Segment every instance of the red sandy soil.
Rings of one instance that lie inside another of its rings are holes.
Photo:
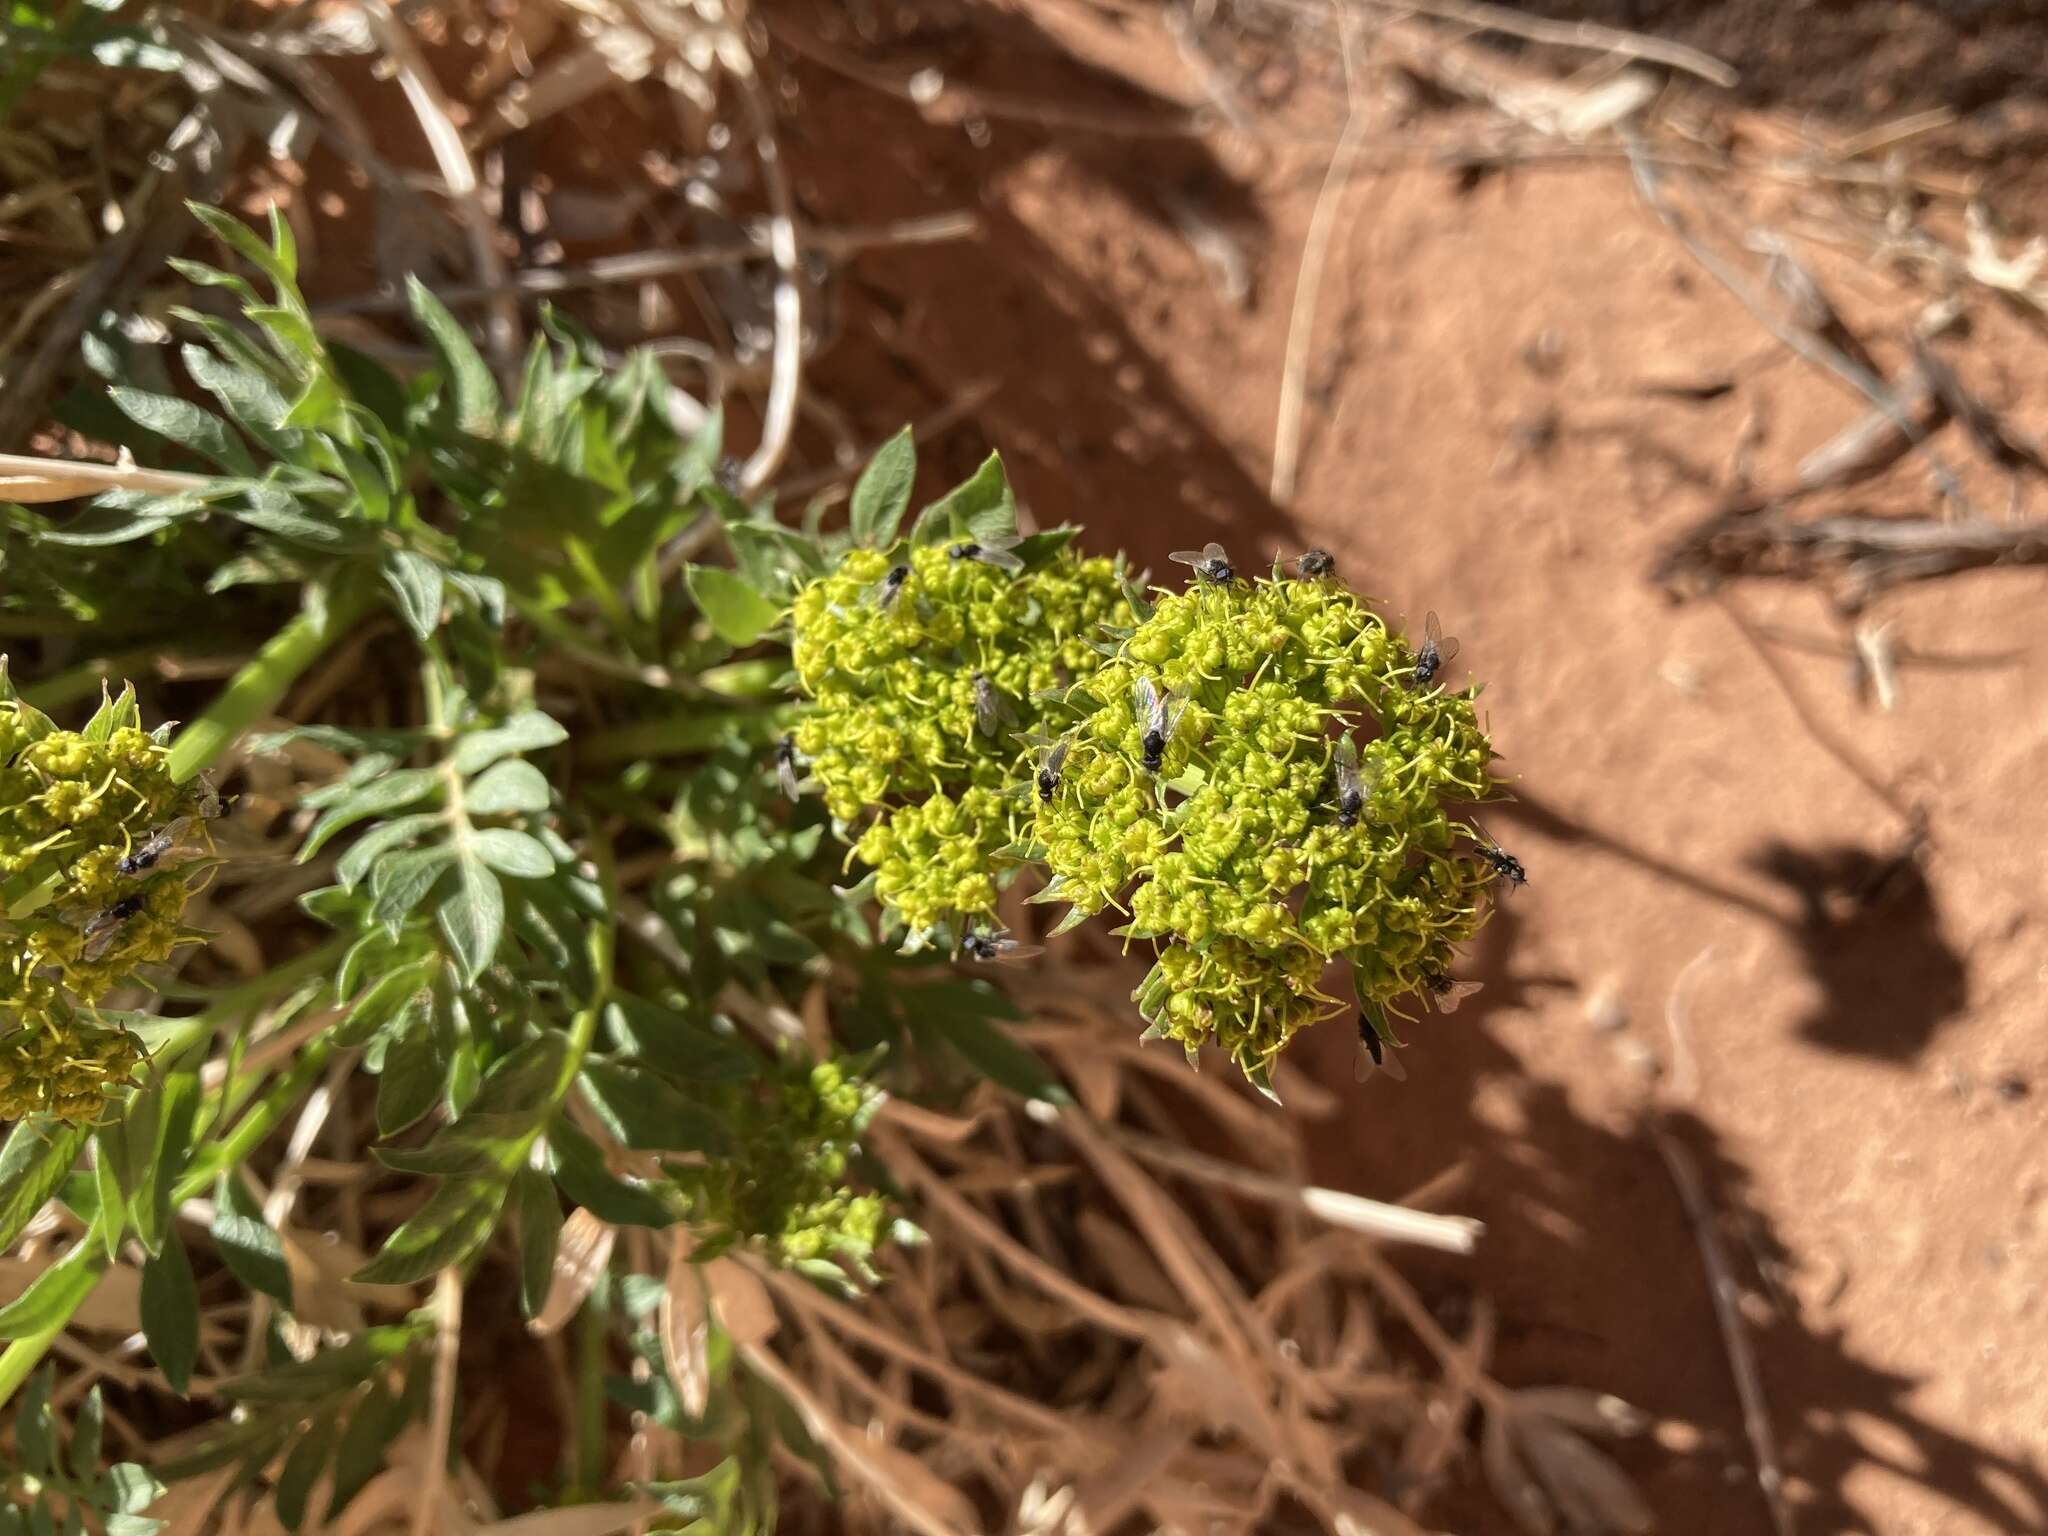
[[[1294,276],[1328,149],[1213,138],[1122,136],[1007,117],[963,125],[812,60],[791,67],[781,134],[804,212],[824,224],[979,209],[986,239],[858,258],[811,381],[869,442],[993,375],[1000,391],[925,450],[932,488],[996,444],[1039,521],[1085,521],[1089,543],[1149,560],[1215,536],[1247,563],[1315,543],[1411,626],[1432,608],[1461,642],[1519,795],[1487,820],[1531,871],[1470,957],[1485,993],[1408,1050],[1410,1082],[1352,1086],[1345,1024],[1308,1043],[1308,1057],[1348,1106],[1317,1130],[1323,1178],[1389,1198],[1458,1163],[1469,1173],[1448,1205],[1489,1223],[1477,1262],[1409,1261],[1449,1312],[1477,1287],[1500,1308],[1494,1370],[1507,1383],[1574,1382],[1617,1392],[1663,1422],[1621,1454],[1671,1535],[1769,1530],[1693,1229],[1642,1121],[1646,1059],[1673,1060],[1666,1010],[1677,996],[1691,1058],[1671,1124],[1707,1176],[1802,1533],[1982,1533],[2048,1529],[2048,1163],[2041,856],[2048,839],[2048,669],[2039,568],[1957,576],[1880,597],[1870,610],[1907,652],[1897,709],[1881,712],[1846,683],[1849,625],[1813,584],[1740,584],[1729,601],[1674,602],[1648,576],[1667,540],[1720,503],[1746,434],[1765,485],[1864,408],[1836,380],[1792,359],[1659,227],[1611,156],[1463,178],[1420,164],[1363,174],[1346,193],[1313,336],[1299,494],[1282,509],[1266,493]],[[1699,100],[1736,134],[1842,136],[1938,103],[1961,118],[1923,148],[1931,168],[1983,171],[2015,225],[2040,217],[2040,19],[2027,7],[1586,5],[1552,12],[1681,30],[1745,68],[1737,94]],[[1009,6],[776,5],[776,28],[838,46],[896,81],[918,68],[1037,101],[1146,118],[1202,99],[1148,5],[1036,0]],[[2048,437],[2048,345],[1980,295],[1960,366],[2018,427]],[[600,101],[551,124],[534,152],[562,184],[603,188],[662,122],[625,114]],[[1926,293],[1852,255],[1799,245],[1884,367]],[[1226,299],[1171,218],[1169,200],[1197,202],[1240,240],[1254,279],[1244,308]],[[1931,512],[1925,461],[1910,459],[1829,509]],[[328,210],[321,287],[346,292],[370,261],[356,214]],[[1744,182],[1720,193],[1742,219],[1783,224],[1815,201],[1812,187]],[[1426,1517],[1461,1532],[1509,1529],[1472,1469]],[[2009,485],[1951,428],[1936,443],[1994,517],[2006,515]],[[1896,864],[1908,828],[1843,755],[1928,822],[1920,859]],[[1298,98],[1340,120],[1326,56],[1301,62]],[[1641,392],[1733,373],[1733,387],[1702,402]],[[844,30],[847,16],[888,18],[868,41]]]

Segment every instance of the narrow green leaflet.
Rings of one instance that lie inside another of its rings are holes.
[[[32,1335],[65,1321],[92,1290],[108,1261],[105,1245],[93,1234],[76,1242],[57,1263],[42,1272],[19,1297],[0,1309],[0,1339],[15,1339]]]
[[[781,609],[728,569],[692,565],[686,572],[688,587],[692,597],[719,638],[735,648],[753,644],[777,622]]]
[[[192,378],[214,396],[235,423],[263,442],[268,449],[282,457],[291,448],[291,441],[279,428],[290,406],[270,379],[254,371],[227,363],[205,347],[187,343],[179,353]]]
[[[160,1372],[176,1392],[183,1396],[199,1351],[199,1307],[196,1285],[187,1255],[175,1231],[167,1236],[161,1251],[144,1265],[141,1286],[141,1317],[146,1341]]]
[[[413,314],[430,339],[442,363],[448,394],[458,428],[474,436],[490,436],[495,429],[502,409],[502,398],[490,369],[460,323],[416,276],[407,276],[407,291]]]
[[[524,878],[544,878],[553,872],[556,861],[540,841],[527,833],[504,828],[488,828],[475,831],[468,838],[468,847],[485,863],[501,874]]]
[[[467,785],[464,794],[466,808],[472,816],[536,813],[547,809],[550,798],[549,782],[537,767],[523,760],[515,759],[495,764]]]
[[[1058,1104],[1072,1103],[1070,1094],[1037,1054],[1011,1037],[996,1020],[1018,1017],[1014,1004],[983,982],[939,982],[902,991],[898,1002],[914,1033],[941,1039],[986,1077],[1021,1096]]]
[[[1016,504],[999,454],[991,453],[972,476],[931,505],[920,517],[916,532],[920,543],[946,539],[989,539],[1016,534]]]
[[[544,713],[534,710],[515,715],[501,726],[470,732],[456,743],[452,759],[454,771],[466,778],[476,775],[500,760],[513,754],[542,750],[565,741],[568,733],[560,724]]]
[[[259,472],[246,447],[219,417],[186,400],[118,384],[109,388],[108,397],[116,407],[138,425],[213,462],[230,473],[253,477]]]
[[[368,874],[371,868],[382,855],[400,849],[446,819],[442,812],[418,812],[381,822],[358,838],[336,861],[335,874],[344,890],[352,891]]]
[[[458,861],[456,887],[437,908],[438,923],[449,944],[464,985],[472,985],[494,960],[503,932],[505,915],[503,890],[497,876],[477,857],[463,857]]]
[[[393,549],[385,553],[382,570],[385,581],[396,595],[401,616],[419,639],[426,640],[439,627],[444,599],[444,575],[442,567],[413,550]]]
[[[893,544],[911,497],[916,469],[916,451],[911,429],[906,427],[880,448],[861,475],[851,496],[850,520],[855,541],[868,547],[886,548]]]
[[[654,1075],[617,1063],[593,1060],[585,1062],[578,1083],[584,1097],[616,1141],[634,1150],[687,1151],[723,1154],[731,1150],[730,1136],[715,1116]]]
[[[530,1318],[539,1314],[552,1282],[553,1267],[563,1221],[554,1181],[545,1174],[529,1166],[520,1168],[514,1180],[513,1192],[520,1260],[520,1298],[523,1315]]]
[[[7,1250],[55,1191],[71,1167],[90,1132],[89,1128],[42,1119],[29,1119],[15,1123],[0,1150],[0,1250]]]
[[[47,1477],[56,1466],[56,1439],[50,1407],[50,1396],[53,1372],[47,1365],[32,1376],[23,1392],[15,1417],[15,1454],[23,1469],[35,1476]]]
[[[440,789],[444,781],[433,769],[397,770],[348,789],[337,798],[327,801],[318,820],[314,823],[297,857],[302,864],[313,857],[333,835],[362,820],[411,805]]]
[[[289,1311],[292,1305],[292,1285],[280,1238],[266,1222],[260,1207],[236,1172],[224,1173],[215,1190],[215,1216],[209,1233],[223,1262],[249,1288],[269,1296]]]
[[[431,847],[392,854],[379,861],[371,874],[372,919],[395,933],[415,908],[423,902],[442,876],[455,861],[454,850],[444,847]]]

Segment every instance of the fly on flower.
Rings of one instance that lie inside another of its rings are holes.
[[[881,581],[868,590],[865,600],[868,604],[887,612],[899,598],[912,572],[912,567],[907,564],[898,564],[890,569]]]
[[[1008,699],[998,690],[984,673],[976,672],[972,678],[976,728],[983,736],[994,739],[1004,723],[1015,724],[1016,717]]]
[[[962,940],[961,952],[967,958],[984,963],[1017,964],[1044,954],[1043,946],[1028,945],[1008,937],[1006,930],[989,931],[981,930],[968,933]]]
[[[1163,692],[1150,679],[1140,677],[1133,687],[1134,706],[1141,732],[1142,763],[1146,772],[1156,774],[1161,770],[1164,755],[1187,702],[1169,690]]]
[[[1490,835],[1475,827],[1473,831],[1477,855],[1488,867],[1496,879],[1506,880],[1512,889],[1525,885],[1527,878],[1525,868],[1517,858],[1499,845]]]
[[[1024,571],[1024,560],[1012,552],[1023,542],[1020,535],[992,535],[973,541],[954,544],[947,551],[953,561],[972,560],[1015,575]]]
[[[1354,739],[1347,735],[1339,739],[1334,759],[1334,769],[1337,792],[1338,826],[1348,829],[1356,825],[1361,815],[1366,797],[1378,782],[1379,770],[1377,763],[1366,763],[1363,773]]]
[[[1063,767],[1071,742],[1071,737],[1063,736],[1057,740],[1046,744],[1041,737],[1038,742],[1046,747],[1035,774],[1035,783],[1039,801],[1048,805],[1059,791]]]
[[[1305,579],[1333,574],[1336,567],[1335,557],[1322,548],[1310,548],[1293,562],[1298,576]]]
[[[1358,1024],[1358,1045],[1355,1067],[1355,1081],[1364,1082],[1381,1072],[1393,1080],[1404,1081],[1407,1075],[1404,1068],[1387,1047],[1398,1044],[1383,1019],[1374,1019],[1374,1008],[1362,1008]]]
[[[1174,562],[1190,566],[1201,580],[1215,584],[1228,584],[1233,580],[1234,572],[1227,553],[1221,545],[1212,541],[1200,551],[1176,551],[1168,557]]]
[[[779,787],[786,798],[795,803],[800,797],[799,762],[794,736],[786,733],[776,744],[774,755],[775,771]]]
[[[121,898],[89,919],[80,931],[85,943],[81,957],[88,961],[97,960],[111,944],[121,928],[145,908],[145,899],[138,894]]]
[[[192,825],[192,817],[178,817],[150,834],[141,844],[135,846],[116,862],[116,870],[121,876],[131,877],[141,874],[153,868],[174,849]]]
[[[1441,669],[1451,663],[1459,652],[1459,643],[1456,638],[1443,637],[1437,613],[1430,611],[1425,618],[1423,645],[1418,649],[1412,675],[1415,687],[1426,688],[1432,683]]]
[[[1483,983],[1475,981],[1454,981],[1443,973],[1431,971],[1423,975],[1424,1001],[1436,1011],[1447,1015],[1455,1012],[1465,1000],[1483,989]]]

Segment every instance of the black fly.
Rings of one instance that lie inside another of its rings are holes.
[[[995,738],[1001,725],[1006,722],[1014,723],[1015,717],[1007,699],[998,691],[984,673],[976,672],[972,676],[976,728],[984,737]]]
[[[1234,572],[1226,551],[1218,543],[1210,542],[1200,551],[1180,551],[1172,553],[1169,558],[1174,562],[1190,566],[1201,580],[1216,584],[1227,584],[1233,580]]]
[[[142,843],[136,846],[116,862],[116,871],[123,876],[132,877],[152,869],[178,842],[191,825],[191,817],[179,817],[154,832]]]
[[[1060,789],[1062,767],[1070,746],[1070,738],[1062,737],[1058,741],[1051,743],[1037,770],[1035,780],[1038,796],[1041,802],[1049,804]]]
[[[1362,812],[1368,788],[1360,769],[1360,763],[1355,742],[1347,735],[1339,739],[1334,760],[1338,807],[1338,826],[1348,829],[1356,825]],[[1377,768],[1375,764],[1371,772],[1377,780]]]
[[[884,611],[889,610],[899,597],[913,569],[907,564],[899,564],[892,568],[878,585],[870,590],[868,601]]]
[[[144,909],[145,899],[139,895],[129,895],[118,900],[91,918],[80,931],[85,942],[84,957],[88,960],[97,959],[111,941],[118,929]]]
[[[1387,1052],[1385,1042],[1391,1040],[1391,1032],[1384,1034],[1368,1012],[1362,1009],[1358,1024],[1359,1044],[1356,1059],[1355,1080],[1365,1082],[1377,1072],[1384,1071],[1387,1076],[1397,1081],[1405,1080],[1407,1074],[1398,1059]]]
[[[1310,548],[1294,561],[1297,575],[1303,578],[1320,577],[1334,573],[1336,565],[1335,557],[1322,548]]]
[[[1023,541],[1018,535],[997,535],[970,542],[956,543],[947,551],[952,561],[973,560],[1013,574],[1021,572],[1024,568],[1024,560],[1012,552]]]
[[[1426,615],[1424,630],[1424,642],[1417,652],[1413,673],[1414,684],[1418,687],[1428,687],[1442,668],[1454,660],[1459,650],[1459,642],[1454,638],[1446,638],[1442,634],[1438,616],[1432,611]]]
[[[1482,831],[1475,828],[1476,852],[1496,878],[1507,880],[1512,888],[1518,888],[1527,882],[1526,870],[1520,861]]]
[[[1434,971],[1423,974],[1424,998],[1436,1011],[1447,1015],[1456,1011],[1465,1000],[1482,990],[1483,983],[1472,981],[1455,981],[1442,973]]]
[[[1151,680],[1141,677],[1134,685],[1134,705],[1141,731],[1142,764],[1146,772],[1156,774],[1161,770],[1164,755],[1186,703],[1170,692],[1161,692]]]
[[[961,948],[963,956],[978,962],[1019,963],[1045,953],[1042,946],[1027,945],[1010,938],[1002,930],[992,933],[984,930],[969,933],[963,938]]]
[[[785,734],[776,744],[774,755],[776,777],[782,793],[792,802],[798,801],[800,794],[797,751],[793,735]]]

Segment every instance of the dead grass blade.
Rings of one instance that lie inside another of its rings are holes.
[[[549,1288],[539,1312],[526,1324],[530,1334],[545,1338],[559,1332],[576,1314],[608,1265],[617,1234],[616,1229],[584,1208],[578,1207],[565,1221],[558,1240]]]
[[[658,1310],[658,1325],[664,1363],[687,1416],[693,1420],[702,1419],[709,1401],[709,1311],[704,1278],[699,1267],[690,1260],[690,1244],[679,1234],[671,1240],[669,1267]]]

